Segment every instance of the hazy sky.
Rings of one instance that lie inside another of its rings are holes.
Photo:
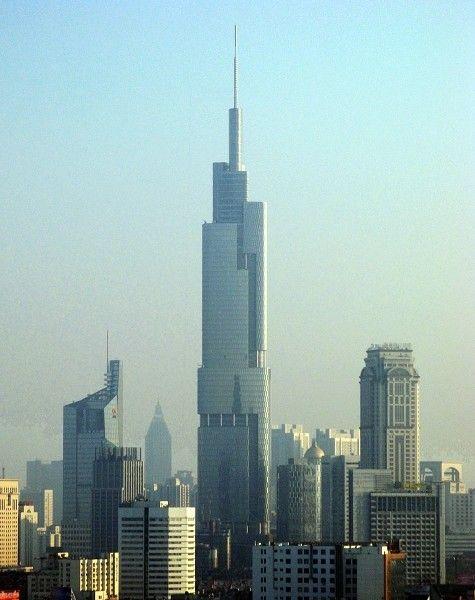
[[[100,388],[103,380],[106,328],[110,329],[111,355],[124,361],[126,442],[140,445],[158,397],[173,435],[176,467],[195,467],[196,427],[196,368],[200,361],[201,223],[212,218],[212,162],[227,160],[227,110],[232,104],[232,30],[235,22],[240,28],[240,102],[244,110],[244,157],[250,176],[250,199],[269,202],[269,331],[273,423],[302,422],[309,428],[359,424],[359,376],[367,346],[374,342],[412,342],[421,381],[422,458],[463,460],[466,480],[475,486],[474,431],[474,209],[474,123],[475,5],[472,1],[428,2],[261,1],[257,2],[51,2],[27,0],[0,3],[1,100],[0,105],[0,258],[1,262],[0,459],[10,476],[23,475],[26,459],[61,457],[62,406]]]

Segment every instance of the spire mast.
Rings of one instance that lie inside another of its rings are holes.
[[[238,73],[237,50],[237,25],[235,25],[234,30],[234,108],[237,108],[238,99],[237,80]]]
[[[229,166],[230,170],[236,172],[242,170],[241,157],[241,110],[238,106],[238,89],[237,85],[238,73],[237,42],[237,25],[235,25],[234,30],[234,105],[229,111]]]

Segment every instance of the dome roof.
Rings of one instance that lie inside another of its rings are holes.
[[[313,441],[311,446],[306,452],[304,456],[305,460],[309,462],[314,462],[318,460],[321,460],[324,456],[324,451],[320,448],[317,446],[315,441]]]

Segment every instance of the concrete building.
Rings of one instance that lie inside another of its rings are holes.
[[[43,493],[43,527],[47,528],[51,527],[54,523],[54,491],[51,489],[45,489]]]
[[[19,507],[19,484],[18,480],[12,479],[0,479],[0,568],[17,566],[19,556],[18,549]]]
[[[361,467],[371,469],[392,469],[395,482],[406,483],[414,483],[419,481],[420,436],[419,429],[419,376],[414,367],[414,360],[411,347],[407,344],[374,344],[367,350],[366,365],[360,374],[360,419],[361,441]]]
[[[159,402],[157,402],[154,414],[149,426],[145,439],[145,482],[147,490],[152,490],[155,485],[164,485],[167,479],[171,478],[172,466],[172,444],[171,435],[167,425]]]
[[[97,450],[93,466],[92,513],[92,555],[96,557],[106,553],[118,552],[118,510],[120,504],[134,501],[138,496],[143,496],[144,490],[143,463],[141,459],[141,450],[137,448],[104,448]]]
[[[428,582],[435,583],[445,583],[445,518],[444,495],[442,487],[439,485],[425,491],[409,491],[375,492],[370,494],[371,502],[371,539],[375,542],[381,542],[385,540],[399,540],[402,549],[406,554],[406,576],[408,585],[417,585]]]
[[[97,449],[122,447],[122,373],[120,361],[111,359],[108,364],[105,387],[79,401],[66,405],[63,411],[63,546],[71,555],[79,550],[77,557],[91,556],[92,493],[94,476],[93,467]],[[84,547],[78,548],[77,544],[81,539]]]
[[[33,566],[36,558],[38,558],[39,551],[38,526],[38,514],[35,510],[34,506],[25,502],[20,502],[19,509],[19,564],[24,567]]]
[[[252,579],[253,600],[293,600],[297,599],[314,600],[374,600],[404,598],[398,595],[402,592],[404,578],[404,554],[398,551],[394,551],[384,544],[377,545],[321,544],[302,544],[277,543],[265,545],[256,545],[253,550]]]
[[[216,520],[231,526],[233,545],[239,535],[249,535],[251,544],[259,534],[268,532],[269,514],[270,427],[270,371],[267,365],[267,230],[266,204],[248,201],[247,172],[243,164],[241,148],[242,112],[237,99],[236,72],[237,60],[235,56],[234,106],[229,111],[229,161],[213,164],[213,221],[202,225],[202,365],[198,371],[198,411],[200,418],[198,433],[198,518],[201,523]],[[250,560],[250,547],[245,557]]]
[[[187,507],[191,506],[190,499],[190,485],[181,482],[176,476],[172,478],[168,479],[163,487],[162,496],[162,500],[167,501],[170,507]]]
[[[326,429],[316,429],[315,441],[319,447],[323,450],[326,456],[336,456],[340,455],[351,456],[360,456],[360,432],[358,428],[350,429],[345,429],[330,428]]]
[[[156,503],[145,501],[138,501],[129,506],[123,506],[119,508],[120,591],[122,598],[129,600],[141,600],[153,598],[168,598],[176,594],[195,594],[195,508],[174,508],[166,506],[166,502]]]
[[[296,543],[307,541],[316,541],[321,539],[321,507],[322,503],[321,490],[321,460],[323,456],[323,451],[314,445],[307,450],[304,459],[289,459],[288,464],[278,466],[277,475],[277,539]]]
[[[358,468],[359,464],[359,457],[353,456],[339,455],[341,456],[324,456],[322,460],[322,540],[330,542],[347,542],[350,538],[350,514],[349,475],[350,471]]]
[[[277,493],[277,470],[278,466],[288,464],[289,459],[293,459],[297,460],[302,459],[305,453],[310,446],[310,434],[304,431],[303,425],[295,424],[281,424],[280,426],[272,427],[271,434],[271,460],[270,483],[270,502],[271,510],[276,511]]]
[[[45,490],[52,490],[54,503],[52,524],[60,525],[62,520],[63,469],[63,461],[59,460],[48,462],[43,462],[39,460],[27,461],[26,470],[26,486],[21,492],[21,500],[31,500],[37,509],[39,516],[39,522],[45,526],[45,517],[44,512]]]
[[[44,555],[40,557],[39,563],[39,567],[28,575],[28,600],[50,600],[53,590],[59,586],[59,563],[60,559],[68,557],[69,554],[55,551],[47,551]]]
[[[119,597],[119,556],[116,551],[115,553],[107,553],[98,558],[89,558],[73,559],[66,557],[59,560],[59,583],[60,587],[70,587],[76,596],[79,596],[81,592],[88,591],[101,592],[104,599]]]

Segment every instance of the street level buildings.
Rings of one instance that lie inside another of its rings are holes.
[[[198,479],[199,519],[202,524],[214,520],[231,525],[234,543],[238,534],[255,536],[268,531],[269,511],[270,427],[269,416],[270,392],[270,371],[267,364],[267,228],[266,204],[260,202],[250,202],[248,198],[247,172],[242,161],[242,111],[238,104],[237,91],[237,59],[235,55],[234,69],[234,105],[229,111],[229,161],[213,164],[213,220],[202,225],[202,364],[198,371],[198,411],[200,418],[198,433]]]
[[[18,528],[19,520],[18,516],[19,512],[19,484],[18,480],[10,479],[0,479],[0,567],[10,567],[18,565]]]
[[[415,368],[412,350],[409,344],[374,344],[368,349],[364,367],[360,376],[360,419],[361,441],[361,467],[372,469],[391,468],[395,482],[406,483],[414,483],[419,481],[420,438],[419,427],[419,376]]]
[[[195,594],[195,509],[167,507],[166,502],[156,503],[145,501],[138,501],[128,506],[121,506],[119,512],[120,594],[128,600],[147,600],[155,598],[168,598],[176,594]]]
[[[171,477],[172,463],[172,444],[171,435],[167,425],[159,402],[157,402],[152,420],[151,421],[145,439],[145,483],[148,490],[153,490],[154,486],[163,485]]]

